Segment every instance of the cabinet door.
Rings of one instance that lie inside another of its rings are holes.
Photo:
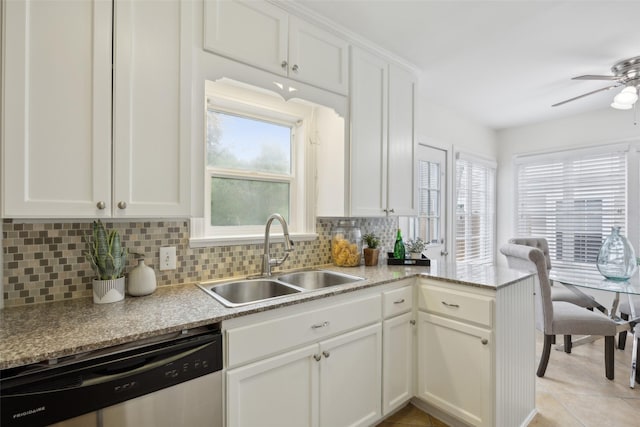
[[[357,330],[320,343],[322,358],[320,366],[320,427],[343,427],[370,426],[381,417],[381,326],[380,323]]]
[[[387,181],[387,63],[380,58],[364,50],[351,47],[351,79],[350,83],[351,103],[350,110],[351,116],[350,163],[351,167],[350,208],[351,216],[385,216],[387,197],[386,189]]]
[[[413,397],[413,382],[414,376],[413,372],[414,360],[414,325],[412,324],[413,314],[409,312],[390,319],[383,322],[383,416],[388,414],[405,403]]]
[[[189,213],[189,173],[191,62],[191,0],[145,1],[115,0],[114,146],[114,188],[113,199],[115,216],[142,216],[149,217],[185,215]]]
[[[285,11],[262,0],[205,0],[204,19],[204,48],[218,54],[279,74],[287,75],[288,44],[288,15]]]
[[[228,371],[226,375],[227,385],[227,410],[226,415],[228,427],[253,427],[258,426],[297,427],[318,426],[318,362],[314,356],[319,359],[318,345],[314,344],[306,347]]]
[[[111,171],[111,3],[102,1],[10,1],[4,2],[3,73],[2,123],[3,163],[2,168],[3,198],[3,216],[8,217],[104,217],[110,214]]]
[[[418,342],[418,397],[473,426],[491,426],[493,422],[493,387],[491,378],[495,375],[492,365],[492,335],[490,331],[460,322],[425,313],[419,311]]]
[[[298,80],[342,94],[347,94],[348,78],[348,43],[344,40],[295,17],[289,17],[289,76]]]
[[[415,116],[414,112],[416,91],[416,80],[414,75],[409,71],[391,63],[389,67],[389,98],[388,149],[387,208],[396,215],[416,215],[417,192],[415,190],[417,181],[416,168],[414,162],[414,126]]]

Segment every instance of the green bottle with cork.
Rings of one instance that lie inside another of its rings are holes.
[[[399,230],[398,228],[397,234],[396,241],[395,241],[393,254],[395,259],[404,259],[405,257],[405,248],[400,228]]]

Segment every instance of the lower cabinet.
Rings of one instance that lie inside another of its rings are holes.
[[[415,323],[413,313],[409,312],[384,321],[383,326],[383,399],[382,407],[383,415],[387,415],[407,402],[413,397],[414,369],[414,341]]]
[[[418,352],[419,367],[418,388],[418,397],[457,417],[474,426],[492,426],[492,420],[492,346],[491,331],[453,320],[426,313],[420,312],[418,316],[419,343]]]
[[[382,335],[381,325],[378,323],[238,368],[229,370],[227,374],[227,427],[295,427],[314,426],[326,427],[369,426],[381,417],[380,403],[381,399],[381,357]]]

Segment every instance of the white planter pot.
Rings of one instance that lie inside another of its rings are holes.
[[[421,259],[422,257],[422,252],[417,253],[413,252],[410,253],[410,258],[413,259]]]
[[[93,279],[93,297],[94,303],[110,303],[123,300],[125,296],[125,277],[111,280],[105,280]]]

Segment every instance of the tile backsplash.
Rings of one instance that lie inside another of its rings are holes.
[[[92,221],[76,222],[21,222],[3,219],[3,295],[5,307],[86,297],[90,297],[93,273],[83,254],[87,246],[86,239],[90,236]],[[185,219],[167,220],[123,222],[103,221],[108,229],[116,229],[120,232],[123,243],[129,251],[144,255],[145,263],[155,269],[158,286],[186,283],[259,273],[264,244],[252,244],[198,248],[189,248],[189,221]],[[318,218],[316,224],[317,240],[296,242],[295,250],[291,253],[283,268],[289,269],[316,266],[330,263],[330,230],[341,218]],[[352,218],[364,233],[374,231],[382,238],[382,246],[387,248],[393,244],[397,227],[397,217],[383,218]],[[175,270],[162,271],[158,269],[159,249],[163,246],[176,246],[177,266]],[[283,243],[273,243],[271,251],[275,254],[282,253]],[[127,272],[137,264],[134,255],[130,255],[127,267]]]

